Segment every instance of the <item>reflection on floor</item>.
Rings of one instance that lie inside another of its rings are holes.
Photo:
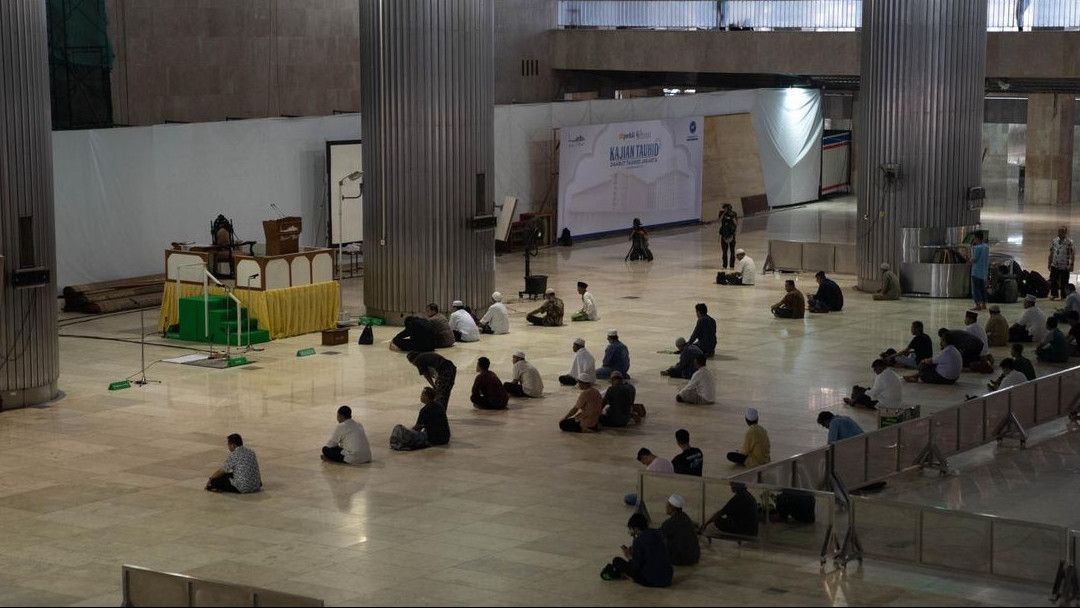
[[[604,320],[551,329],[525,327],[523,316],[535,303],[511,301],[513,332],[449,350],[461,373],[449,410],[454,437],[449,448],[394,454],[386,445],[393,424],[414,420],[422,381],[403,358],[385,349],[393,329],[377,328],[375,346],[317,347],[319,355],[297,359],[296,350],[317,345],[318,335],[279,340],[250,355],[255,364],[225,371],[159,363],[148,374],[162,383],[110,394],[106,384],[139,370],[138,345],[91,337],[133,339],[140,333],[138,313],[64,322],[61,343],[63,400],[48,406],[0,414],[0,604],[118,604],[119,564],[127,563],[264,586],[325,598],[329,603],[658,605],[735,604],[1029,604],[1042,601],[1046,590],[1013,587],[981,579],[950,579],[928,571],[869,561],[862,571],[821,573],[815,555],[785,555],[715,542],[699,568],[679,570],[676,588],[657,592],[599,580],[600,569],[626,540],[623,494],[634,487],[639,447],[671,456],[675,429],[688,428],[706,455],[706,475],[722,477],[732,472],[722,454],[742,442],[744,408],[755,406],[771,436],[775,460],[824,444],[824,431],[814,423],[818,410],[837,409],[852,384],[870,381],[869,363],[882,348],[905,344],[910,320],[920,318],[931,328],[960,325],[968,302],[915,300],[875,304],[852,289],[853,277],[838,277],[848,296],[844,312],[793,321],[774,320],[767,308],[781,297],[783,276],[764,276],[754,288],[725,288],[712,284],[719,258],[715,225],[658,232],[652,238],[655,263],[623,263],[627,242],[620,238],[545,250],[533,263],[574,309],[574,282],[590,281]],[[642,427],[587,436],[560,434],[555,422],[575,400],[574,389],[558,387],[555,377],[569,366],[571,340],[580,335],[599,356],[608,327],[618,328],[631,350],[633,377],[650,414]],[[707,302],[721,325],[719,356],[709,364],[718,376],[721,396],[714,406],[677,406],[672,397],[680,382],[658,376],[674,357],[658,353],[692,328],[694,303]],[[509,412],[473,412],[466,397],[474,358],[487,354],[502,377],[509,373],[511,352],[524,350],[545,376],[548,392],[544,399],[513,402]],[[239,431],[261,459],[266,491],[247,497],[209,495],[201,487],[225,455],[224,436]],[[317,457],[339,404],[349,403],[373,441],[375,464],[357,469],[325,465]],[[1003,248],[1039,263],[1059,215],[1009,214],[989,215],[1011,238]],[[956,387],[905,386],[907,400],[932,411],[983,389],[985,376],[965,375]],[[510,254],[497,262],[497,287],[508,295],[522,286],[522,259]],[[766,220],[748,220],[738,242],[763,265]],[[359,279],[346,281],[346,303],[358,313],[361,287]],[[151,361],[186,352],[156,344],[146,350]],[[875,426],[872,414],[852,412],[866,428]],[[804,292],[813,292],[813,277],[798,277]],[[1003,307],[1009,319],[1020,313],[1017,305]]]

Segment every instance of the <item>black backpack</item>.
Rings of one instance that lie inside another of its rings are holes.
[[[358,345],[372,345],[374,340],[373,337],[373,332],[372,328],[370,324],[365,325],[358,340]]]
[[[573,242],[571,234],[568,228],[563,228],[563,229],[558,240],[559,245],[568,247],[573,245]]]

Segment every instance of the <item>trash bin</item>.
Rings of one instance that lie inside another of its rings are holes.
[[[548,275],[530,275],[525,278],[525,293],[531,295],[543,295],[547,288]]]

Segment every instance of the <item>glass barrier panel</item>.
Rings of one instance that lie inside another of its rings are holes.
[[[833,444],[833,465],[835,473],[849,490],[856,489],[865,482],[866,436],[861,435],[856,437],[844,440]]]
[[[668,474],[643,474],[643,499],[650,518],[654,525],[658,525],[666,519],[666,505],[669,497],[674,494],[682,496],[684,500],[686,513],[699,524],[702,520],[703,482],[702,478],[693,476]]]
[[[1056,418],[1059,414],[1060,382],[1061,374],[1055,374],[1055,375],[1039,379],[1034,382],[1035,386],[1035,418],[1036,422],[1042,422]]]
[[[704,503],[705,505],[705,519],[709,518],[724,507],[733,495],[731,488],[731,482],[720,479],[705,479],[704,483],[705,493]],[[750,488],[752,484],[746,484]]]
[[[958,407],[959,435],[959,451],[965,451],[981,445],[984,441],[984,429],[983,418],[986,399],[976,399],[962,404]]]
[[[786,487],[791,485],[791,475],[792,461],[788,460],[770,464],[765,468],[760,470],[758,476],[758,483],[775,486]]]
[[[895,473],[897,469],[897,459],[899,432],[895,425],[867,434],[867,479],[872,480],[884,478]]]
[[[189,579],[179,577],[168,574],[143,570],[125,569],[127,592],[126,600],[130,606],[189,606],[188,586]]]
[[[855,526],[864,554],[891,559],[917,563],[918,555],[919,506],[879,500],[860,496],[852,496],[852,502],[855,519]]]
[[[1067,414],[1070,410],[1080,399],[1080,370],[1068,370],[1064,375],[1062,375],[1060,383],[1060,413],[1063,415]]]
[[[1024,427],[1029,428],[1035,424],[1035,390],[1034,383],[1024,383],[1013,387],[1008,390],[1010,397],[1010,408]]]
[[[194,600],[192,605],[197,606],[254,606],[251,589],[222,583],[202,581],[194,581]]]
[[[987,396],[986,401],[985,432],[988,439],[992,438],[999,424],[1007,417],[1009,404],[1009,391],[998,391]]]
[[[824,448],[803,454],[798,459],[795,471],[795,487],[810,490],[819,490],[823,488],[826,480],[826,469],[828,457],[828,449]]]
[[[828,528],[833,519],[834,495],[826,492],[817,492],[794,489],[779,489],[765,493],[768,500],[764,502],[767,514],[764,530],[765,541],[773,545],[798,549],[818,553],[824,542]]]
[[[931,437],[943,456],[947,457],[959,451],[957,436],[959,428],[957,420],[958,407],[951,407],[935,413],[930,416],[931,426]]]
[[[899,464],[901,470],[911,467],[928,443],[929,439],[930,420],[924,417],[898,425],[899,437]]]
[[[921,563],[953,569],[989,574],[991,562],[991,540],[990,529],[992,517],[971,515],[940,509],[924,508],[923,513],[923,521],[920,539],[921,543]]]
[[[993,520],[993,573],[1000,576],[1045,583],[1053,583],[1059,562],[1066,557],[1068,535],[1065,528],[1013,521]]]

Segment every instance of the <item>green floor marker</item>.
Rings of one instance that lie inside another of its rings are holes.
[[[311,356],[316,354],[316,350],[310,347],[298,350],[296,354],[297,357],[302,357]]]
[[[130,381],[126,380],[113,382],[108,386],[108,390],[113,391],[126,389],[131,387]]]
[[[232,357],[227,360],[227,366],[229,368],[248,364],[249,363],[248,359],[244,356],[235,356],[237,357]]]

